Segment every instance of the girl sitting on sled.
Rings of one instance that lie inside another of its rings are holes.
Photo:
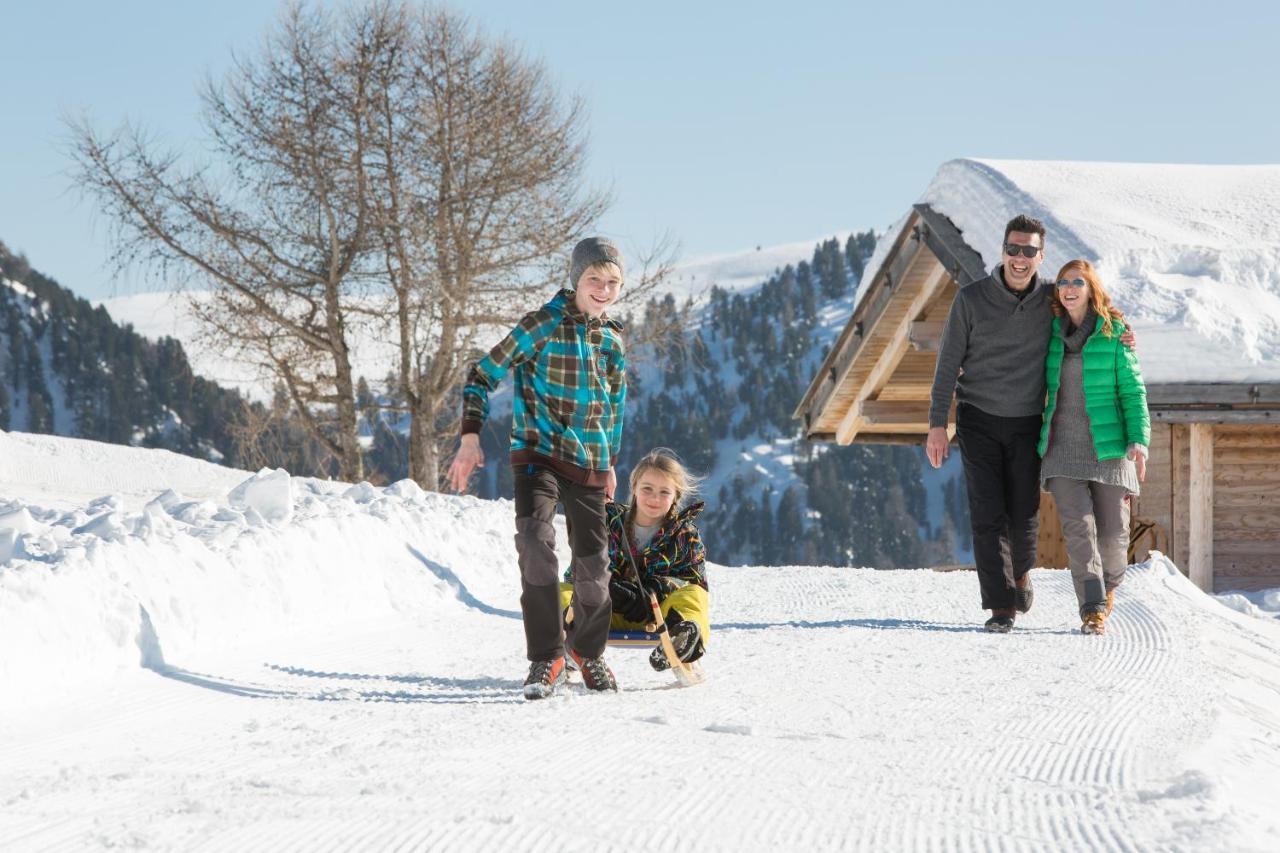
[[[696,494],[697,481],[669,449],[657,448],[645,455],[631,472],[629,503],[606,503],[609,558],[609,592],[612,605],[611,630],[641,630],[652,621],[650,594],[656,595],[678,658],[687,664],[703,656],[710,635],[708,589],[705,570],[705,550],[695,520],[705,507],[703,501],[689,502]],[[562,608],[569,608],[573,590],[571,566],[560,588]],[[662,672],[670,665],[660,645],[650,654],[650,666]]]

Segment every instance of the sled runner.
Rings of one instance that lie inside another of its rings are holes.
[[[610,630],[606,644],[611,647],[651,649],[656,645],[660,645],[674,675],[680,686],[685,687],[702,683],[707,678],[699,662],[687,663],[680,660],[670,639],[665,622],[661,617],[659,605],[655,596],[651,594],[650,600],[655,622],[647,625],[645,631]],[[573,622],[573,611],[570,605],[565,614],[566,626]]]

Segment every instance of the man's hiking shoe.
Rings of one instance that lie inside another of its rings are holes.
[[[1106,591],[1105,616],[1109,618],[1112,612],[1114,604],[1114,597],[1115,593],[1113,589]]]
[[[1081,629],[1081,634],[1097,635],[1101,635],[1105,633],[1105,624],[1106,616],[1105,612],[1100,610],[1087,612],[1083,617]]]
[[[575,650],[570,649],[570,656],[581,672],[584,684],[589,690],[600,691],[612,690],[616,692],[618,688],[615,677],[603,657],[590,658],[584,657]]]
[[[994,633],[1009,633],[1014,626],[1015,612],[1013,608],[1000,608],[992,610],[992,616],[984,624],[984,628],[987,632]]]
[[[1015,587],[1014,594],[1016,611],[1020,613],[1027,613],[1031,608],[1034,597],[1034,590],[1031,581],[1030,572],[1015,581]]]
[[[535,661],[531,663],[529,673],[524,683],[523,690],[524,699],[532,700],[547,698],[553,694],[558,686],[566,681],[565,657],[558,657],[550,661]]]
[[[699,625],[691,620],[681,620],[669,629],[671,640],[678,658],[687,663],[701,657],[702,647]],[[661,643],[652,650],[648,660],[652,668],[657,671],[665,671],[671,667]]]

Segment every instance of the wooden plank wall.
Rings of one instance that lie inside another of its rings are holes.
[[[1213,567],[1215,591],[1280,587],[1280,425],[1216,425],[1214,431]],[[1189,489],[1190,427],[1184,424],[1157,424],[1153,424],[1151,454],[1147,480],[1134,506],[1133,520],[1154,522],[1153,533],[1139,540],[1133,559],[1146,560],[1150,549],[1166,553],[1185,573],[1190,562],[1188,532],[1190,520]]]
[[[1146,482],[1142,484],[1140,494],[1133,503],[1131,515],[1131,530],[1148,523],[1152,525],[1145,534],[1139,534],[1132,557],[1136,563],[1147,560],[1152,550],[1157,550],[1176,560],[1170,539],[1173,513],[1172,505],[1173,487],[1172,478],[1173,426],[1156,422],[1152,426],[1152,436]]]
[[[1221,425],[1215,427],[1214,498],[1214,586],[1216,591],[1280,587],[1280,425]]]

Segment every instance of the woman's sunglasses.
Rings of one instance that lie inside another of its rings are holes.
[[[1041,251],[1042,247],[1007,243],[1003,246],[1005,254],[1011,257],[1015,257],[1020,254],[1027,258],[1031,258],[1035,257],[1037,253]]]
[[[1061,279],[1056,282],[1056,286],[1060,289],[1065,288],[1082,288],[1088,283],[1083,279],[1078,278],[1070,280],[1066,279]]]

